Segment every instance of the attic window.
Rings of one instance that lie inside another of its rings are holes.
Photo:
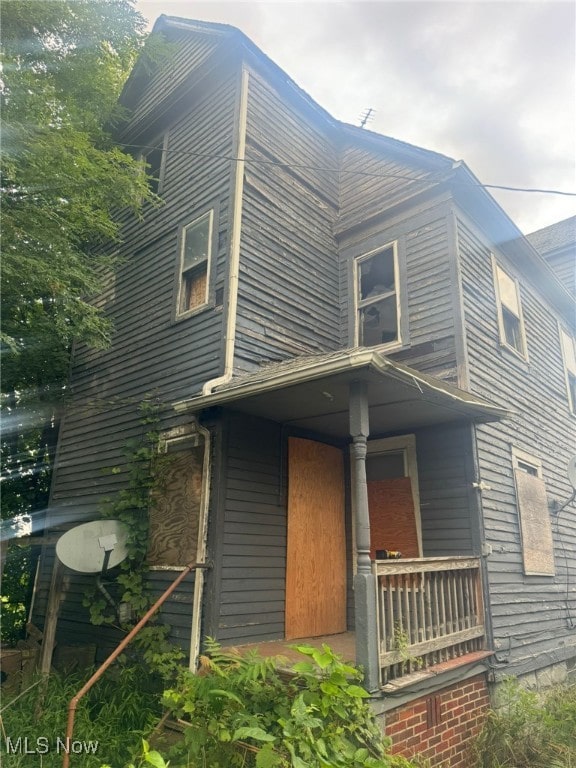
[[[208,303],[208,295],[210,264],[210,257],[212,246],[213,211],[210,210],[184,227],[181,234],[180,271],[178,306],[178,315],[185,315],[204,306]]]
[[[164,172],[166,136],[165,134],[145,147],[141,153],[140,158],[144,166],[149,179],[150,186],[153,192],[160,194],[162,190]]]
[[[560,327],[560,336],[568,396],[570,410],[576,414],[576,340]]]
[[[500,340],[503,345],[513,350],[525,359],[527,357],[523,322],[518,283],[493,260],[493,264],[497,299]]]
[[[356,345],[369,347],[393,343],[399,341],[398,280],[398,271],[396,249],[396,244],[392,243],[373,253],[358,257],[355,262],[356,292]]]

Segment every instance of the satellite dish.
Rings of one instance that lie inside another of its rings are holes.
[[[66,567],[81,573],[100,573],[104,570],[113,568],[122,562],[127,556],[128,529],[125,524],[117,520],[104,519],[90,522],[74,527],[61,536],[56,545],[56,552],[59,559]]]
[[[568,462],[567,472],[568,478],[573,488],[576,489],[576,455]]]

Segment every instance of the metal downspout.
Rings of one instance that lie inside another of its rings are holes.
[[[207,538],[210,491],[211,465],[211,435],[208,429],[196,423],[196,430],[204,437],[204,454],[198,541],[196,558],[198,562],[205,563]],[[195,672],[200,648],[202,616],[202,604],[204,585],[204,569],[196,570],[195,578],[192,615],[189,661],[189,669]]]
[[[230,239],[230,262],[228,296],[228,307],[225,340],[225,351],[224,372],[222,376],[207,381],[203,386],[202,395],[210,395],[216,387],[230,381],[233,374],[237,313],[242,213],[247,124],[249,73],[243,66],[241,77],[240,94],[238,116],[238,144],[236,154],[236,163],[234,184],[232,224]]]

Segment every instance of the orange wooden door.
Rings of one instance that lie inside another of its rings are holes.
[[[411,481],[408,476],[388,479],[368,481],[368,494],[371,542],[371,558],[375,560],[375,551],[380,549],[395,550],[400,551],[404,557],[420,557],[414,505],[411,486]]]
[[[288,453],[288,520],[286,586],[285,633],[287,639],[340,633],[346,631],[346,563],[344,483],[343,456],[339,449],[319,442],[298,438],[289,438]]]

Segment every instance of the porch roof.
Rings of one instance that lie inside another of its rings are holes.
[[[209,407],[226,405],[248,414],[335,437],[349,436],[349,387],[352,381],[365,381],[367,385],[371,435],[424,427],[452,421],[469,420],[485,422],[498,420],[509,415],[509,411],[436,378],[427,375],[392,360],[372,349],[355,348],[324,354],[296,358],[264,366],[256,372],[237,376],[211,393],[176,402],[174,406],[177,411],[194,413]]]

